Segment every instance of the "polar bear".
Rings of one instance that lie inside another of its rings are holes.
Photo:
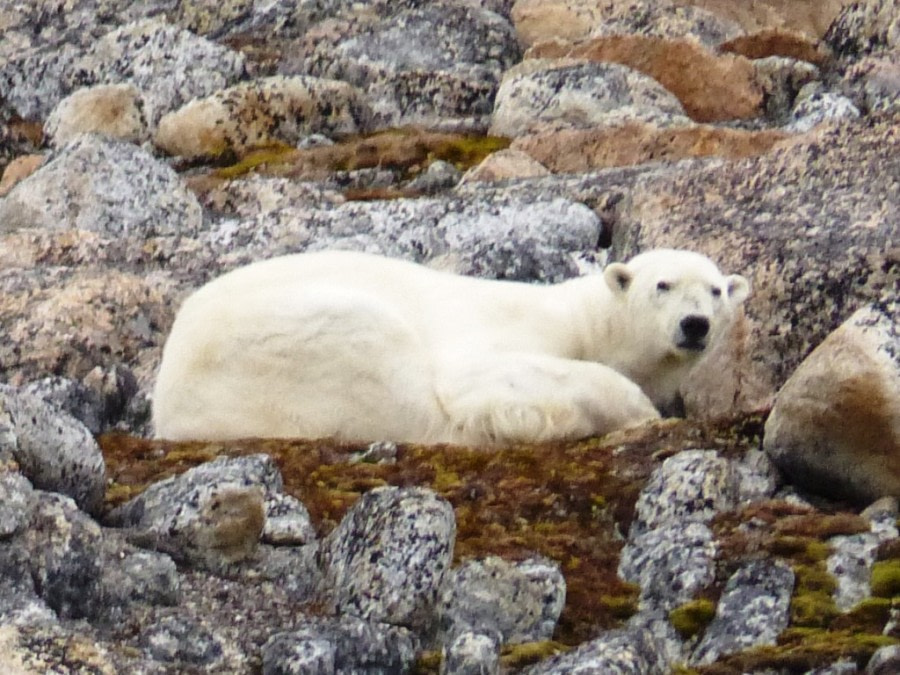
[[[153,396],[153,421],[157,438],[222,440],[246,437],[328,437],[356,441],[392,440],[397,442],[487,444],[579,438],[599,434],[659,417],[657,409],[670,404],[689,369],[720,334],[750,290],[740,275],[724,276],[706,256],[681,250],[655,250],[607,267],[604,272],[546,285],[465,277],[400,260],[353,252],[335,251],[290,255],[252,264],[210,282],[187,299],[179,311],[166,344]]]

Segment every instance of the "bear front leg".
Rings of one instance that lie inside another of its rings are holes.
[[[468,444],[505,444],[515,442],[538,442],[581,438],[603,434],[659,417],[659,413],[638,386],[616,371],[600,364],[529,353],[496,353],[443,355],[436,372],[436,394],[448,418],[447,441]]]

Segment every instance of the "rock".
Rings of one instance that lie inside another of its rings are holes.
[[[124,552],[119,546],[113,544],[108,554],[104,556],[104,564],[101,575],[100,583],[106,611],[129,607],[133,603],[137,602],[156,605],[176,606],[181,598],[179,576],[174,562],[169,556],[155,552],[147,551]]]
[[[125,367],[114,367],[107,371],[97,367],[86,375],[81,382],[61,377],[50,377],[30,382],[21,389],[26,392],[41,398],[67,413],[85,425],[92,434],[97,435],[106,430],[124,415],[127,404],[136,392],[137,385],[133,373]]]
[[[709,125],[697,125],[660,128],[655,125],[641,122],[627,122],[622,124],[598,129],[566,129],[534,133],[514,139],[511,147],[513,151],[522,151],[554,172],[565,173],[577,173],[602,168],[642,164],[648,162],[677,161],[685,158],[715,156],[731,159],[738,159],[768,152],[780,141],[787,138],[787,134],[776,130],[752,131],[717,127]]]
[[[442,641],[446,644],[454,642],[461,633],[499,635],[503,644],[547,640],[551,638],[565,602],[565,581],[557,565],[545,560],[532,559],[513,564],[496,557],[489,557],[482,560],[468,561],[450,572],[444,586],[439,610],[442,633],[449,638]]]
[[[898,530],[896,524],[898,512],[896,499],[885,498],[870,506],[862,515],[867,516],[871,523],[871,531],[858,534],[831,537],[828,542],[831,548],[831,552],[826,562],[827,569],[838,583],[833,594],[836,606],[842,611],[849,611],[860,602],[871,596],[870,580],[872,568],[880,545],[898,537]]]
[[[797,484],[814,492],[866,502],[888,495],[900,497],[900,473],[897,460],[900,455],[900,351],[896,313],[876,305],[859,310],[810,354],[779,391],[776,403],[766,423],[764,447],[777,465]]]
[[[3,172],[0,182],[0,198],[6,196],[16,184],[20,182],[32,174],[40,168],[46,159],[44,155],[35,154],[18,157],[9,162]]]
[[[77,508],[72,500],[61,495],[37,491],[27,526],[23,528],[21,545],[25,549],[34,586],[44,601],[61,617],[68,618],[97,617],[103,610],[100,580],[102,571],[100,560],[101,531],[98,525]]]
[[[415,7],[384,5],[391,8],[384,16],[333,25],[306,33],[305,42],[313,46],[310,54],[297,63],[289,59],[279,67],[286,74],[301,72],[347,81],[365,91],[373,106],[375,129],[415,124],[431,128],[483,130],[501,73],[519,59],[519,51],[512,27],[504,18],[475,4],[437,2]]]
[[[89,231],[119,236],[138,231],[144,235],[185,233],[199,228],[201,221],[200,206],[173,171],[145,151],[130,144],[85,134],[66,145],[36,172],[18,184],[0,203],[0,233],[23,228],[77,228]]]
[[[816,94],[801,101],[795,106],[792,112],[793,121],[785,127],[788,131],[796,133],[803,133],[824,122],[845,118],[854,119],[860,117],[860,112],[848,98],[838,94],[825,92],[820,94]]]
[[[16,381],[36,380],[52,373],[80,382],[98,395],[102,407],[89,414],[97,421],[112,424],[120,419],[96,420],[99,413],[114,416],[131,415],[131,404],[140,397],[134,394],[134,387],[145,388],[154,375],[163,341],[178,299],[175,281],[166,273],[152,272],[146,276],[139,273],[118,271],[114,267],[89,264],[57,265],[45,259],[46,266],[0,265],[0,319],[12,340],[0,340],[0,356],[6,377]],[[117,246],[126,242],[128,238],[101,237],[80,231],[56,232],[54,237],[20,231],[22,246],[16,250],[30,256],[26,242],[39,249],[49,240],[64,247],[67,239],[74,246],[67,251],[76,259],[100,261],[104,254],[115,257]],[[71,402],[55,401],[77,417],[90,410],[69,408]],[[123,369],[121,363],[129,363],[133,368]],[[94,373],[100,374],[99,381],[94,381]]]
[[[528,675],[563,675],[569,673],[621,673],[631,675],[662,675],[669,672],[653,638],[647,631],[639,630],[606,631],[601,637],[583,644],[570,652],[547,659],[524,671]]]
[[[0,384],[0,429],[6,427],[3,444],[11,443],[12,447],[0,448],[0,452],[11,451],[25,476],[38,488],[55,491],[72,497],[81,509],[92,512],[99,508],[104,494],[106,481],[104,460],[99,448],[88,430],[79,421],[32,394]]]
[[[896,645],[887,645],[879,648],[873,655],[866,666],[865,675],[889,675],[900,670],[900,646]]]
[[[461,177],[461,172],[451,164],[442,160],[436,160],[430,164],[426,170],[408,183],[407,188],[412,191],[420,191],[426,194],[431,194],[452,188],[457,184]]]
[[[804,61],[817,66],[824,66],[830,55],[830,50],[823,44],[809,35],[800,31],[781,28],[768,28],[746,35],[740,35],[717,45],[720,52],[737,54],[752,60],[765,59],[771,57],[786,57],[791,59]]]
[[[710,450],[688,450],[668,458],[654,472],[638,498],[629,536],[633,539],[649,531],[677,522],[693,522],[706,523],[719,513],[733,509],[736,505],[738,489],[738,477],[733,463]]]
[[[757,80],[762,88],[765,100],[765,111],[768,119],[778,124],[787,123],[800,94],[807,85],[818,84],[821,76],[819,68],[807,62],[785,57],[775,56],[756,60],[753,63],[756,73]],[[792,127],[791,131],[801,131]]]
[[[245,559],[254,553],[265,524],[265,497],[281,491],[281,477],[271,458],[266,455],[252,455],[236,458],[220,458],[153,485],[109,514],[108,521],[115,526],[135,529],[134,542],[147,547],[160,549],[180,560],[187,560],[214,570]]]
[[[297,631],[276,633],[262,647],[263,675],[272,675],[333,672],[376,672],[393,673],[408,672],[412,667],[418,645],[407,628],[378,623],[369,623],[347,614],[339,618],[311,619],[302,621]],[[334,671],[312,669],[326,667],[333,662]]]
[[[756,78],[756,72],[751,62],[743,57],[730,54],[716,54],[690,40],[676,40],[630,35],[619,35],[603,38],[598,38],[574,45],[567,45],[556,42],[537,44],[526,53],[527,58],[564,58],[587,59],[594,62],[617,63],[640,72],[652,78],[677,97],[689,117],[698,122],[713,122],[758,117],[763,111],[763,92]]]
[[[148,139],[149,135],[143,111],[144,106],[139,90],[131,84],[99,85],[80,89],[62,100],[51,112],[44,126],[44,133],[53,147],[62,147],[81,133],[100,133],[120,140],[139,144]]]
[[[28,519],[34,497],[34,493],[31,483],[21,474],[5,470],[0,470],[0,541],[8,538],[21,529]],[[7,443],[0,441],[3,445]]]
[[[154,140],[157,146],[170,154],[186,158],[216,157],[226,152],[244,153],[255,148],[278,143],[297,144],[303,136],[315,133],[338,135],[363,132],[369,128],[370,111],[360,91],[345,82],[304,76],[288,77],[277,76],[241,84],[218,92],[206,98],[195,100],[178,110],[165,115],[160,121]]]
[[[527,46],[555,38],[576,42],[590,37],[631,34],[667,38],[689,38],[711,47],[742,33],[739,25],[716,12],[699,7],[656,0],[632,0],[628,2],[599,2],[595,0],[519,0],[513,7],[512,16],[520,41]]]
[[[143,115],[152,129],[164,113],[177,108],[193,98],[205,96],[234,83],[245,74],[244,57],[238,53],[156,19],[124,25],[82,45],[65,44],[36,50],[9,61],[0,71],[0,94],[8,96],[13,107],[21,116],[30,119],[44,119],[60,101],[80,87],[98,84],[132,84],[140,91],[144,104]]]
[[[883,49],[890,49],[900,46],[900,5],[897,0],[863,0],[847,5],[830,26],[824,38],[837,55],[843,57],[856,57]]]
[[[692,662],[700,665],[712,663],[720,656],[757,646],[774,645],[779,634],[788,625],[790,600],[794,584],[794,573],[788,564],[776,561],[759,561],[746,564],[729,578],[716,609],[716,616],[707,628],[692,657]]]
[[[522,178],[547,175],[550,173],[546,167],[532,157],[529,153],[519,150],[510,148],[493,153],[486,158],[477,166],[466,172],[462,178],[462,182],[499,181],[515,178]]]
[[[866,113],[887,112],[900,110],[900,50],[895,50],[888,58],[867,57],[849,67],[843,77],[842,86],[852,97],[855,103]]]
[[[490,134],[504,136],[520,136],[544,123],[553,123],[555,127],[571,127],[580,128],[639,120],[658,123],[666,126],[686,123],[681,106],[672,95],[651,78],[617,64],[591,63],[563,60],[530,59],[507,71],[501,83],[496,98]]]
[[[189,620],[185,620],[175,616],[165,617],[149,628],[143,637],[147,650],[152,658],[163,663],[179,663],[211,667],[220,659],[223,649],[221,642],[202,627]]]
[[[416,625],[429,620],[437,600],[440,587],[451,562],[455,531],[455,521],[451,505],[429,490],[421,488],[377,488],[363,495],[345,516],[339,525],[321,544],[320,563],[325,575],[324,588],[328,606],[335,611],[371,621],[382,621],[397,625]]]
[[[547,199],[492,197],[478,196],[348,203],[335,208],[311,209],[300,207],[286,208],[254,219],[252,228],[246,228],[241,237],[234,237],[230,248],[240,256],[228,259],[229,267],[278,252],[334,249],[366,251],[452,269],[459,273],[500,279],[557,281],[577,275],[577,267],[571,258],[574,253],[594,249],[600,235],[600,222],[596,215],[584,205],[563,198]]]
[[[685,521],[673,521],[664,526],[629,539],[622,551],[618,571],[620,577],[641,587],[640,608],[669,610],[691,599],[700,591],[712,584],[715,578],[715,557],[717,548],[711,531],[704,523]]]
[[[495,637],[475,632],[462,632],[451,643],[443,648],[440,675],[500,675],[499,644]]]
[[[263,541],[271,544],[282,545],[297,545],[310,543],[314,541],[316,537],[309,513],[303,503],[289,495],[275,493],[268,496],[265,502],[265,523],[261,535]]]
[[[720,165],[696,163],[676,171],[647,172],[639,176],[615,208],[612,258],[625,260],[639,250],[660,247],[690,247],[711,257],[723,268],[746,274],[754,291],[744,306],[748,318],[735,321],[732,336],[720,343],[723,351],[710,354],[695,368],[682,390],[689,415],[705,415],[764,407],[810,350],[857,308],[871,302],[896,303],[900,267],[893,247],[900,236],[900,214],[890,196],[900,190],[900,153],[895,152],[896,115],[870,118],[864,123],[847,122],[824,126],[767,154],[731,163],[724,172]]]
[[[846,4],[846,0],[792,0],[788,3],[781,0],[759,0],[752,2],[723,2],[719,0],[689,0],[691,5],[708,8],[724,19],[736,22],[747,32],[751,33],[770,27],[778,27],[786,30],[797,31],[819,38]]]

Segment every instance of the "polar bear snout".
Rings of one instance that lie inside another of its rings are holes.
[[[681,319],[679,326],[679,338],[676,343],[678,347],[684,349],[692,351],[703,351],[706,346],[707,340],[710,330],[710,321],[706,316],[700,315],[689,315]]]

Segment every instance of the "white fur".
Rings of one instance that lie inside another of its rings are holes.
[[[653,404],[666,405],[677,395],[679,383],[700,353],[679,348],[679,320],[688,313],[708,316],[713,340],[748,290],[743,277],[723,277],[712,262],[699,254],[665,250],[642,254],[626,265],[613,264],[603,273],[548,286],[462,277],[402,261],[349,252],[328,252],[287,256],[243,267],[211,282],[187,299],[179,312],[166,345],[152,401],[156,436],[171,439],[222,439],[246,437],[336,437],[341,439],[422,442],[490,443],[576,438],[600,434],[659,416]],[[656,289],[662,279],[672,286],[666,293]],[[711,297],[712,286],[723,289],[720,299]]]

